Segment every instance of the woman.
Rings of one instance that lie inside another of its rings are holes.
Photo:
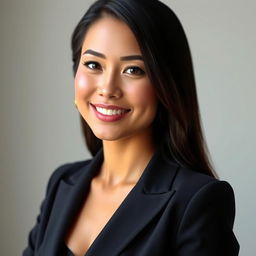
[[[59,255],[114,256],[118,255],[143,256],[177,255],[181,256],[206,255],[238,255],[239,245],[232,231],[234,222],[235,206],[233,190],[228,183],[217,179],[209,162],[200,124],[199,112],[191,58],[187,40],[181,25],[174,13],[162,3],[156,0],[99,0],[92,5],[78,24],[72,36],[73,66],[75,78],[75,103],[81,115],[81,122],[87,145],[93,156],[92,160],[71,163],[60,166],[53,174],[49,181],[46,195],[36,225],[30,233],[28,246],[22,255]]]

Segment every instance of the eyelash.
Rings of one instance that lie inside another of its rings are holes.
[[[124,71],[125,72],[127,72],[127,74],[132,75],[138,76],[146,74],[144,73],[146,72],[139,67],[135,66],[129,66],[131,67],[127,67]],[[83,65],[89,69],[92,70],[102,70],[102,69],[101,65],[97,62],[93,61],[86,61],[88,62],[83,62]],[[94,67],[90,67],[90,65],[94,65]],[[126,71],[130,70],[130,72],[128,72]]]
[[[135,72],[129,73],[127,74],[132,74],[140,76],[138,75],[144,75],[145,73],[142,69],[136,66],[132,66],[127,68],[126,67],[125,71],[130,70],[132,70],[136,72],[134,73]]]
[[[88,62],[84,62],[83,65],[87,67],[88,69],[93,70],[97,69],[101,69],[101,67],[99,63],[98,62],[90,61],[86,61]],[[95,68],[89,67],[91,66],[89,65],[94,65],[98,67]]]

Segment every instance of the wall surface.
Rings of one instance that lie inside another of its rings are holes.
[[[70,43],[70,37],[74,27],[91,1],[85,1],[49,0],[40,1],[26,0],[0,0],[0,112],[1,122],[0,142],[1,148],[0,163],[1,181],[0,185],[1,207],[0,219],[1,223],[1,255],[20,255],[27,242],[27,234],[34,224],[39,210],[40,203],[44,196],[47,181],[53,170],[63,163],[89,158],[90,156],[84,145],[79,124],[78,114],[73,104],[74,95]],[[234,230],[240,243],[242,256],[252,256],[256,249],[253,235],[256,231],[255,214],[255,154],[256,142],[255,133],[256,129],[255,100],[256,90],[255,65],[256,53],[255,49],[256,41],[255,25],[256,19],[254,12],[256,6],[255,1],[221,0],[210,1],[206,0],[166,0],[179,17],[187,34],[192,52],[204,129],[211,154],[220,178],[230,182],[235,191],[237,212]]]

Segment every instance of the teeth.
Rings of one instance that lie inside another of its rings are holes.
[[[100,107],[96,107],[97,111],[105,115],[119,115],[124,113],[127,111],[123,110],[109,109],[102,108]]]

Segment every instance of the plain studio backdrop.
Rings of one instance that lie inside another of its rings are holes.
[[[0,84],[1,88],[0,97],[1,130],[0,134],[1,152],[1,182],[0,186],[1,204],[0,218],[1,234],[1,255],[15,256],[20,255],[27,243],[28,232],[34,225],[50,174],[61,164],[89,158],[90,156],[84,144],[80,127],[79,116],[73,104],[74,96],[70,42],[71,34],[76,24],[92,1],[82,0],[73,1],[63,0],[46,0],[42,1],[26,0],[0,0]],[[256,107],[255,98],[256,94],[255,63],[256,59],[255,0],[213,0],[166,0],[181,20],[188,38],[193,58],[199,100],[205,134],[216,169],[221,179],[227,180],[234,188],[236,199],[236,219],[234,229],[241,246],[240,256],[253,256],[256,249],[254,235],[256,231],[255,191]]]

